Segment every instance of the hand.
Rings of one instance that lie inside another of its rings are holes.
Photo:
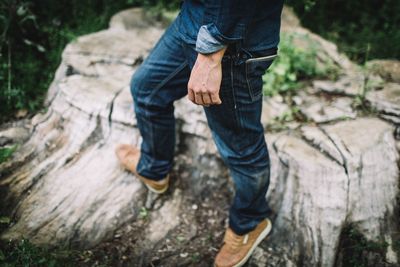
[[[205,55],[199,53],[193,68],[191,72],[190,78],[188,84],[188,97],[193,103],[205,106],[216,104],[221,104],[222,102],[219,96],[219,92],[221,84],[222,76],[222,65],[221,63],[224,52],[225,54],[226,47],[214,53]]]

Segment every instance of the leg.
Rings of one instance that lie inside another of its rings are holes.
[[[221,97],[223,103],[219,106],[211,106],[205,109],[208,122],[213,134],[214,140],[222,157],[228,166],[235,186],[235,196],[230,209],[229,218],[229,223],[230,227],[236,234],[241,235],[249,232],[255,228],[264,218],[268,217],[270,210],[266,200],[266,194],[269,186],[270,170],[270,163],[268,150],[264,138],[264,131],[260,121],[262,106],[262,98],[253,101],[246,85],[245,80],[240,80],[242,66],[234,66],[231,62],[230,73],[225,73],[230,79],[225,79],[221,89]]]
[[[175,123],[173,102],[187,94],[187,84],[190,73],[184,53],[182,51],[182,44],[177,34],[176,24],[172,23],[153,49],[150,54],[134,74],[131,80],[131,92],[133,97],[137,123],[139,129],[143,140],[141,147],[140,159],[137,166],[137,173],[147,178],[155,180],[163,179],[168,173],[171,167],[172,163],[175,144]]]
[[[230,227],[237,235],[242,235],[251,231],[264,219],[270,215],[270,209],[266,200],[266,194],[269,186],[270,170],[269,154],[264,136],[264,130],[260,121],[262,108],[262,76],[271,63],[271,59],[259,61],[255,60],[236,64],[236,57],[227,52],[222,61],[223,75],[220,93],[222,104],[204,108],[216,145],[223,159],[228,166],[235,185],[235,196],[230,209],[229,220]]]

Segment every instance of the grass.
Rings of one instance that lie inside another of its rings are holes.
[[[108,263],[109,259],[107,255],[102,255],[102,257],[95,256],[90,250],[81,250],[73,249],[67,245],[58,245],[53,247],[45,246],[39,246],[34,244],[29,240],[25,238],[23,238],[16,240],[7,240],[9,241],[0,240],[0,267],[17,267],[15,266],[37,267],[41,266],[46,267],[56,267],[63,266],[61,267],[88,266],[97,266],[95,267],[109,266]],[[11,224],[11,218],[4,216],[0,216],[0,231],[6,229]],[[90,261],[91,265],[87,265]]]
[[[356,95],[353,99],[352,107],[360,113],[358,114],[362,116],[366,116],[373,115],[378,116],[379,112],[375,109],[377,108],[372,107],[366,97],[368,92],[377,88],[382,88],[384,85],[384,81],[381,79],[371,79],[368,75],[368,71],[366,67],[366,66],[365,62],[361,67],[363,68],[361,68],[364,73],[365,77],[364,76],[364,81],[361,92]]]
[[[52,252],[47,249],[41,248],[34,245],[27,240],[23,239],[18,242],[8,242],[0,247],[0,267],[23,266],[49,266],[47,267],[56,266],[73,266],[73,262],[70,261],[72,251],[64,251]]]
[[[141,207],[139,213],[139,217],[140,219],[144,219],[144,220],[148,219],[149,213],[149,211],[145,208],[147,207]]]
[[[101,260],[95,259],[93,253],[89,250],[80,251],[71,249],[67,247],[56,247],[54,248],[42,247],[35,245],[25,238],[17,241],[0,242],[0,267],[17,267],[15,266],[37,267],[41,266],[46,267],[63,267],[86,266],[104,267],[109,265],[107,256],[104,256]]]
[[[279,55],[268,70],[263,77],[264,84],[263,87],[263,94],[268,97],[280,94],[284,96],[285,102],[289,105],[290,109],[279,117],[274,119],[269,128],[272,132],[287,129],[286,122],[297,121],[303,122],[307,120],[301,113],[299,109],[292,100],[292,96],[296,94],[296,91],[303,89],[314,79],[328,79],[335,80],[339,72],[338,68],[329,58],[322,64],[316,60],[319,49],[319,44],[306,35],[295,33],[290,34],[286,33],[282,33],[279,48]]]
[[[6,161],[10,158],[17,148],[17,145],[13,145],[15,146],[0,148],[0,164]]]
[[[337,67],[331,62],[325,62],[324,66],[320,66],[316,60],[317,57],[318,45],[306,35],[292,34],[288,34],[282,33],[279,48],[279,56],[273,63],[270,68],[263,77],[264,83],[263,93],[267,96],[272,96],[279,93],[280,94],[292,93],[297,90],[303,87],[308,80],[315,78],[334,78],[338,71]],[[296,39],[306,45],[302,46],[296,45]]]
[[[380,264],[384,261],[386,252],[388,245],[385,241],[375,241],[367,240],[362,233],[358,230],[356,226],[352,224],[346,226],[341,234],[338,255],[342,256],[336,259],[342,262],[338,263],[337,261],[335,265],[339,264],[341,266],[364,267],[370,266],[372,260],[377,264],[374,266],[382,266],[378,264]]]

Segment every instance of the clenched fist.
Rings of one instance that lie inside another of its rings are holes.
[[[222,63],[221,65],[222,58],[225,52],[226,48],[224,48],[212,54],[198,54],[196,61],[192,70],[188,84],[188,98],[194,103],[200,105],[207,106],[215,104],[221,104],[221,100],[219,96],[219,92],[221,84],[222,76]]]

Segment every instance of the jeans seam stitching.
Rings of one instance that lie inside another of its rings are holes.
[[[252,90],[252,88],[249,81],[248,74],[248,63],[246,60],[245,65],[245,74],[246,80],[248,87],[249,93],[252,101],[254,101],[254,96]]]
[[[152,102],[152,99],[156,92],[158,92],[161,88],[163,86],[169,81],[187,65],[187,61],[185,60],[182,64],[178,66],[175,70],[162,81],[161,81],[159,85],[155,87],[155,88],[151,93],[147,102],[146,101],[145,110],[145,116],[148,117],[148,104]],[[153,136],[154,136],[153,132],[154,132],[153,128],[153,124],[150,124],[150,131],[149,136],[150,134],[150,140],[154,141],[153,140]],[[155,158],[151,158],[151,161],[147,164],[146,165],[147,169],[149,169],[148,165],[149,166],[153,165],[154,159]],[[154,149],[154,145],[153,144],[151,153],[154,155],[155,153]]]
[[[151,94],[150,93],[149,100],[151,100],[154,94],[155,93],[163,86],[168,82],[178,73],[187,65],[187,61],[186,60],[180,65],[170,74],[156,86]]]
[[[242,128],[242,124],[240,114],[240,110],[237,106],[236,95],[236,91],[234,82],[233,59],[231,62],[231,78],[232,96],[234,106],[234,110],[233,113],[235,114],[234,121],[235,119],[235,123],[236,131],[240,132]],[[237,151],[238,154],[240,154],[240,151]]]
[[[262,95],[262,88],[259,94],[254,95],[253,88],[249,80],[248,75],[249,71],[248,70],[248,66],[249,62],[256,62],[270,61],[271,59],[269,58],[261,57],[257,57],[259,58],[249,58],[253,60],[252,61],[248,61],[250,60],[248,58],[245,62],[245,73],[246,81],[248,85],[250,96],[252,101],[254,101],[258,99],[258,97]],[[273,56],[272,54],[271,56]],[[274,58],[272,60],[275,58],[274,56]]]

